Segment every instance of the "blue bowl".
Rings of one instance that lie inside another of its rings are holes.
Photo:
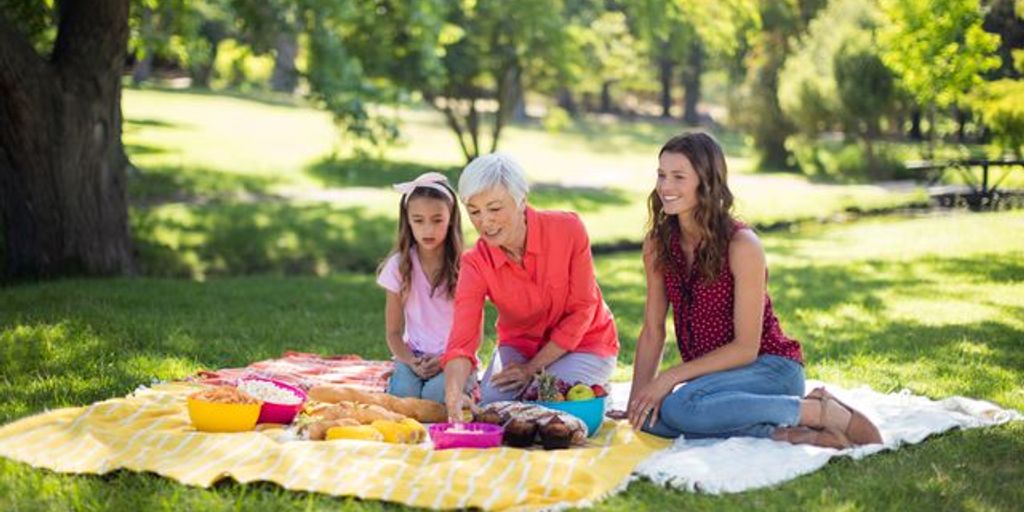
[[[592,437],[597,433],[603,421],[605,409],[606,396],[587,400],[554,402],[544,401],[530,402],[552,409],[565,412],[577,417],[583,421],[586,425],[588,430],[588,437]]]

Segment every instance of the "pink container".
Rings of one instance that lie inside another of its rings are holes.
[[[264,401],[257,422],[258,424],[265,423],[290,424],[298,413],[302,408],[308,396],[304,391],[296,387],[280,381],[259,377],[246,377],[241,380],[257,380],[271,383],[280,388],[290,391],[302,400],[296,404],[283,404]]]
[[[484,423],[464,423],[459,425],[461,431],[452,430],[457,425],[450,423],[437,423],[429,426],[428,431],[436,449],[463,448],[489,448],[501,446],[503,431],[502,426]]]

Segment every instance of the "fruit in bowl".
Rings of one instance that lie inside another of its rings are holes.
[[[594,390],[586,384],[582,383],[577,383],[569,389],[566,398],[571,401],[579,401],[592,399],[596,397]]]
[[[217,386],[194,393],[187,398],[187,409],[192,424],[197,430],[205,432],[240,432],[252,430],[255,426],[261,410],[262,402],[232,386]]]
[[[569,413],[581,419],[587,425],[589,437],[595,435],[603,421],[606,398],[608,394],[605,386],[598,384],[591,385],[581,382],[577,382],[571,385],[549,373],[541,372],[526,390],[521,398],[549,408]]]

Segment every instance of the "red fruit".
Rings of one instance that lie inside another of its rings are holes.
[[[594,393],[595,397],[600,398],[608,395],[608,394],[604,387],[598,384],[593,384],[595,385],[590,386]]]

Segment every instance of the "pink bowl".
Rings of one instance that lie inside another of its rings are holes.
[[[465,448],[489,448],[501,446],[503,431],[502,426],[483,423],[464,423],[460,425],[462,431],[453,431],[454,423],[438,423],[428,426],[429,434],[434,444],[434,449]]]
[[[277,380],[258,377],[246,377],[241,380],[256,380],[269,382],[280,388],[290,391],[302,400],[296,404],[283,404],[264,401],[260,413],[257,423],[265,423],[290,424],[298,413],[302,408],[308,396],[304,391],[296,387]]]

